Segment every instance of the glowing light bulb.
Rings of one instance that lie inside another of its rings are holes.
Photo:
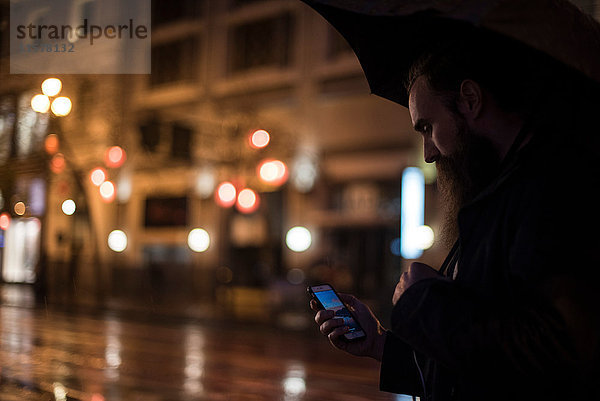
[[[192,229],[188,235],[187,243],[191,250],[195,252],[204,252],[209,248],[210,244],[210,236],[207,231],[201,228]]]
[[[49,154],[54,154],[58,151],[59,147],[59,140],[57,135],[55,134],[50,134],[45,138],[44,145],[45,151]]]
[[[99,188],[100,194],[103,200],[107,203],[112,202],[115,198],[116,194],[116,190],[114,184],[110,181],[104,181],[100,186]]]
[[[5,213],[0,214],[0,229],[5,230],[6,230],[9,228],[11,219],[9,214],[5,212]]]
[[[76,210],[76,206],[75,202],[71,199],[66,199],[62,204],[61,208],[64,214],[69,216],[74,214]]]
[[[105,161],[106,165],[110,168],[117,168],[121,166],[125,162],[126,158],[126,153],[121,147],[117,146],[113,146],[108,149],[105,155]]]
[[[20,216],[24,215],[26,211],[26,206],[24,202],[20,201],[14,205],[14,213]]]
[[[250,135],[249,142],[250,142],[250,146],[256,149],[264,148],[265,147],[269,144],[270,140],[270,136],[268,132],[264,130],[258,130],[256,131]]]
[[[128,240],[126,234],[121,230],[113,230],[108,237],[108,245],[110,249],[116,252],[123,252],[127,247]]]
[[[287,232],[286,237],[286,244],[288,248],[295,252],[304,252],[311,246],[312,242],[312,237],[311,232],[306,228],[301,226],[297,226],[292,228]]]
[[[216,193],[216,200],[219,205],[223,207],[230,207],[234,205],[236,201],[236,196],[237,192],[235,186],[230,182],[223,182],[218,186]]]
[[[47,96],[55,96],[59,94],[62,88],[62,84],[60,80],[56,78],[49,78],[43,81],[41,86],[43,94]]]
[[[50,100],[47,95],[39,94],[33,97],[31,101],[31,106],[33,110],[39,113],[47,113],[50,107]]]
[[[106,172],[103,168],[99,167],[91,171],[90,175],[90,179],[93,184],[98,187],[104,183],[106,179]]]
[[[51,104],[51,109],[53,113],[57,116],[65,116],[70,113],[72,108],[72,104],[71,100],[67,97],[61,96],[63,97],[58,97],[53,100]]]
[[[66,165],[65,156],[61,153],[56,153],[52,158],[50,162],[50,168],[52,172],[56,174],[60,174],[64,169]]]
[[[257,210],[259,203],[259,199],[257,194],[252,189],[246,188],[239,192],[239,194],[237,198],[237,202],[236,206],[239,211],[243,213],[251,213]]]
[[[268,159],[261,162],[258,167],[258,175],[261,180],[266,183],[273,185],[281,185],[287,181],[288,175],[288,170],[286,164],[279,160]]]

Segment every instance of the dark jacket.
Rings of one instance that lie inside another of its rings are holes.
[[[459,243],[451,255],[458,259],[456,280],[443,277],[420,281],[406,290],[392,311],[392,331],[388,333],[381,370],[381,390],[422,396],[427,391],[427,401],[456,400],[600,400],[599,382],[600,296],[600,220],[598,160],[588,160],[587,153],[562,127],[548,125],[536,129],[531,141],[508,157],[497,179],[459,213]],[[415,357],[424,375],[425,391],[422,385]]]

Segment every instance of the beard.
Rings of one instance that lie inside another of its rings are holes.
[[[458,214],[461,208],[475,198],[498,174],[501,161],[491,141],[468,128],[462,116],[456,116],[457,146],[453,154],[446,156],[440,156],[436,163],[438,175],[437,184],[442,199],[444,219],[441,232],[441,239],[446,246],[451,247],[459,237]]]

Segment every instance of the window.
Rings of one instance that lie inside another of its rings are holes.
[[[156,149],[160,142],[160,123],[156,120],[150,120],[140,125],[140,141],[141,147],[145,150],[152,152],[156,151]]]
[[[189,160],[191,159],[191,142],[193,131],[189,128],[178,124],[174,124],[172,130],[171,157],[178,159]]]
[[[15,106],[13,97],[5,97],[0,100],[0,165],[4,164],[11,155],[13,139],[13,133],[15,122]]]
[[[194,0],[179,0],[175,1],[169,0],[152,0],[151,10],[152,18],[152,26],[155,27],[179,21],[199,18],[202,14],[202,9],[204,5],[204,1]]]
[[[230,45],[231,53],[229,59],[229,72],[235,73],[261,67],[284,67],[290,64],[290,55],[293,18],[287,12],[285,15],[267,18],[236,26],[230,31]]]
[[[16,134],[16,153],[18,157],[28,156],[37,151],[41,150],[49,122],[49,117],[48,113],[43,114],[35,112],[31,107],[31,99],[36,93],[25,93],[19,97],[18,108]]]
[[[198,39],[195,37],[188,37],[183,39],[153,46],[151,56],[151,71],[150,82],[151,86],[156,86],[164,84],[193,80],[196,76],[197,63],[198,57]]]
[[[162,227],[187,226],[187,197],[149,197],[146,199],[145,212],[145,218],[144,223],[145,227]]]

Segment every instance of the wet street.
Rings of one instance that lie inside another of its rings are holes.
[[[140,313],[119,314],[110,312],[86,313],[69,313],[61,310],[28,308],[3,305],[0,309],[0,350],[1,366],[0,399],[4,401],[19,400],[153,401],[180,400],[394,400],[395,396],[378,391],[378,364],[371,360],[351,357],[333,349],[316,331],[298,332],[243,323],[227,324],[220,322],[158,317]]]

